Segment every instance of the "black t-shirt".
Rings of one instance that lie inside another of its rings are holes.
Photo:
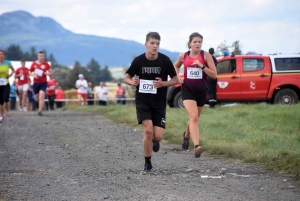
[[[145,53],[136,57],[132,62],[129,68],[126,73],[127,73],[132,77],[139,76],[140,80],[154,80],[158,77],[162,79],[162,81],[168,81],[168,74],[171,78],[176,76],[176,72],[174,68],[173,64],[169,58],[165,55],[161,53],[158,53],[158,58],[155,60],[147,60]],[[157,94],[147,93],[143,93],[139,92],[140,83],[136,88],[136,104],[147,104],[152,107],[157,108],[166,108],[166,103],[167,87],[162,87],[157,89]]]

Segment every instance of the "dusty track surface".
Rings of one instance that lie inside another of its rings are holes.
[[[56,111],[52,112],[44,112],[44,117],[39,117],[36,113],[30,112],[25,113],[13,112],[13,121],[0,124],[0,199],[7,200],[28,200],[32,201],[39,200],[206,200],[210,201],[219,200],[300,200],[300,189],[287,178],[277,173],[266,171],[251,164],[238,164],[222,159],[214,159],[204,155],[199,159],[193,158],[192,152],[181,151],[179,146],[162,144],[159,152],[153,154],[152,159],[154,169],[151,175],[140,175],[144,162],[141,143],[143,135],[142,131],[112,122],[102,117],[92,114]]]

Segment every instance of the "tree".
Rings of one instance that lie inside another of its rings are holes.
[[[51,53],[48,60],[49,61],[51,62],[52,69],[56,68],[57,66],[58,68],[58,64],[52,53]]]
[[[222,43],[217,47],[216,56],[223,56],[225,51],[227,51],[229,54],[229,47],[231,47],[226,44],[226,40],[225,39],[223,43]]]
[[[101,67],[97,61],[96,61],[92,58],[90,62],[87,66],[87,68],[89,72],[91,80],[90,81],[93,85],[93,86],[97,85],[97,84],[100,80],[99,78],[101,73],[100,68],[101,70]]]
[[[108,66],[105,66],[104,69],[101,69],[101,74],[100,72],[101,78],[100,80],[106,82],[107,81],[111,81],[112,80],[112,76],[110,70],[109,72]]]
[[[58,83],[64,90],[69,89],[67,85],[67,80],[69,79],[69,75],[71,70],[69,67],[65,66],[58,65],[52,72],[54,79],[56,79]]]
[[[31,47],[30,51],[30,55],[31,59],[29,59],[33,61],[37,59],[37,55],[35,47],[33,47],[35,46]]]
[[[232,52],[234,55],[241,55],[242,53],[242,49],[241,51],[242,45],[242,43],[241,45],[238,39],[236,42],[235,40],[232,44],[231,48],[233,49]]]
[[[15,44],[11,45],[7,48],[6,53],[8,61],[9,60],[15,60],[19,61],[21,60],[23,56],[23,52],[20,47],[19,45],[13,45]]]

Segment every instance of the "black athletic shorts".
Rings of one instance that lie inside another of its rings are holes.
[[[166,109],[164,108],[153,108],[146,104],[142,104],[138,103],[136,105],[136,110],[138,122],[138,124],[142,124],[142,121],[147,120],[152,120],[154,126],[160,127],[165,129],[166,119]]]
[[[1,84],[0,89],[0,105],[4,105],[2,104],[9,102],[10,90],[10,85],[9,83],[3,86]]]
[[[43,91],[46,92],[47,84],[47,82],[42,82],[44,83],[34,83],[33,86],[33,90],[35,95],[39,93],[39,91]]]
[[[207,95],[207,90],[199,91],[201,92],[196,93],[189,91],[185,90],[181,90],[182,98],[183,102],[185,100],[193,100],[197,102],[197,106],[199,107],[203,107],[206,101]]]

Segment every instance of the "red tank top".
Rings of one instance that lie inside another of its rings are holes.
[[[207,90],[207,82],[206,78],[207,76],[205,72],[198,66],[196,65],[192,65],[192,63],[196,60],[198,60],[203,64],[207,66],[207,64],[204,59],[204,52],[205,51],[201,50],[200,54],[197,58],[192,58],[189,56],[190,52],[189,51],[184,54],[183,62],[184,66],[184,82],[182,85],[182,89],[190,91],[195,92],[206,90]]]

